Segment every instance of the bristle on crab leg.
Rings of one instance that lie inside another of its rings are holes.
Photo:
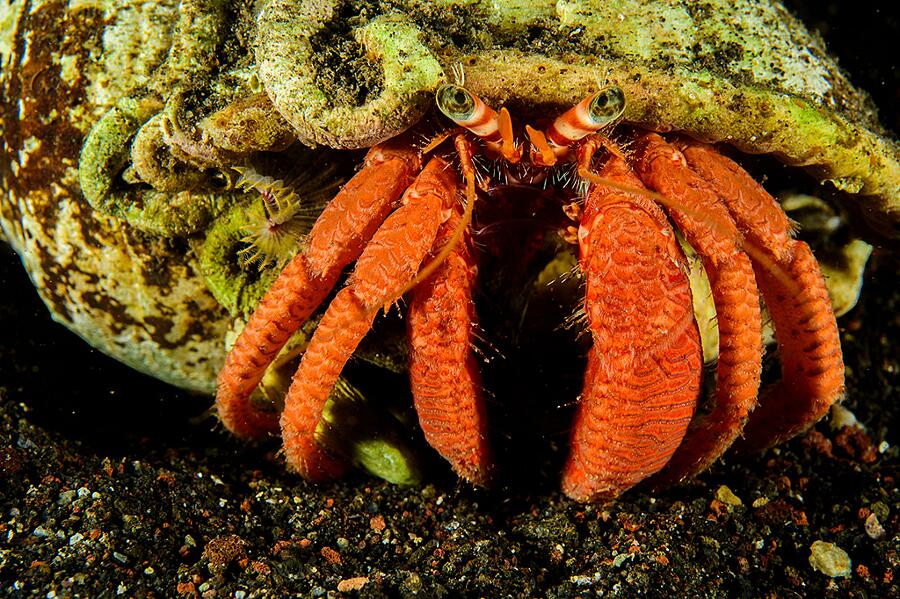
[[[644,196],[626,194],[600,185],[591,188],[585,203],[579,234],[582,267],[587,281],[585,307],[594,343],[590,353],[583,391],[571,434],[571,452],[565,467],[562,484],[565,493],[580,502],[612,498],[661,469],[671,457],[688,429],[699,391],[702,355],[698,331],[694,319],[684,256],[662,211]],[[614,157],[603,166],[602,176],[635,188],[642,185],[621,159]]]
[[[342,471],[343,463],[322,447],[315,438],[325,403],[344,365],[370,327],[379,309],[395,300],[400,289],[413,279],[428,251],[432,249],[440,225],[456,202],[459,186],[456,173],[441,158],[433,158],[404,194],[402,205],[387,218],[374,235],[358,260],[348,284],[329,305],[304,354],[286,397],[281,419],[282,438],[288,465],[309,480],[321,480],[334,477]]]
[[[348,182],[322,212],[308,237],[306,251],[292,259],[261,301],[231,350],[219,375],[216,404],[219,417],[226,428],[239,437],[257,438],[278,430],[278,416],[273,412],[263,412],[251,405],[249,398],[261,380],[267,368],[281,349],[330,292],[344,268],[358,257],[378,226],[389,213],[420,167],[419,155],[404,142],[374,147],[367,156],[363,169]]]

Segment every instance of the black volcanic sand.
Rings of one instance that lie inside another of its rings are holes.
[[[731,457],[684,486],[659,493],[636,489],[610,505],[583,506],[569,501],[554,489],[565,431],[534,443],[553,455],[517,466],[512,451],[502,457],[507,477],[492,491],[476,491],[459,482],[436,460],[428,463],[427,484],[411,488],[397,487],[355,474],[333,485],[312,486],[285,472],[275,444],[250,448],[228,437],[206,412],[210,400],[183,393],[122,367],[49,320],[15,256],[0,244],[0,594],[13,597],[270,597],[295,593],[307,596],[590,596],[602,594],[662,596],[900,596],[900,452],[897,445],[900,356],[900,265],[895,256],[878,249],[871,263],[861,304],[840,322],[847,366],[848,407],[867,428],[832,430],[825,421],[808,434],[761,456]],[[873,92],[886,125],[897,131],[900,97],[895,53],[897,22],[867,3],[790,3],[807,22],[820,29],[859,84]],[[853,564],[848,578],[832,578],[810,567],[810,546],[820,539],[847,551]],[[529,440],[517,439],[518,447],[527,452]],[[723,485],[742,502],[735,505]]]
[[[0,309],[2,379],[0,383],[0,588],[6,596],[182,596],[225,597],[280,596],[289,591],[318,596],[358,592],[363,596],[575,596],[616,590],[627,596],[686,593],[690,596],[833,595],[888,596],[900,594],[900,450],[880,442],[896,443],[900,321],[897,262],[887,254],[875,257],[863,301],[842,323],[850,395],[846,404],[866,426],[866,432],[832,429],[822,422],[812,432],[762,456],[728,460],[683,487],[655,494],[634,490],[610,505],[584,506],[569,501],[554,490],[554,474],[536,471],[532,481],[517,480],[488,492],[467,488],[438,465],[429,471],[429,485],[407,488],[377,482],[358,474],[332,485],[312,486],[285,472],[273,445],[254,449],[241,445],[216,428],[204,411],[209,400],[188,396],[132,372],[84,346],[80,340],[48,320],[13,255],[4,248],[0,278],[9,292]],[[834,543],[852,558],[851,577],[833,579],[809,566],[810,547],[816,539]],[[730,506],[723,484],[742,501]]]

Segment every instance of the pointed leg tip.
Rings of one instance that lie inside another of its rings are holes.
[[[454,470],[457,475],[476,487],[483,488],[491,488],[494,477],[493,467],[481,465],[480,466],[468,467],[470,466],[455,467]]]
[[[615,500],[624,492],[628,490],[630,486],[618,484],[609,480],[599,480],[582,473],[573,472],[568,470],[564,473],[561,483],[561,491],[569,498],[580,503],[598,503]]]

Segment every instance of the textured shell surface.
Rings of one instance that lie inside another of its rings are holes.
[[[0,124],[3,142],[0,164],[0,232],[17,252],[54,317],[101,350],[142,371],[187,389],[211,393],[224,356],[226,332],[252,299],[236,299],[246,288],[215,255],[224,233],[255,196],[235,185],[235,165],[290,164],[280,176],[295,175],[331,149],[362,149],[409,129],[431,109],[434,91],[461,64],[467,87],[490,103],[526,116],[556,114],[607,81],[620,85],[628,99],[624,122],[656,131],[678,131],[706,141],[726,143],[747,154],[769,154],[790,167],[802,167],[839,201],[872,238],[897,238],[900,219],[900,149],[881,128],[869,96],[853,87],[817,38],[776,1],[565,1],[544,4],[521,0],[362,1],[286,0],[234,3],[218,0],[149,1],[93,0],[0,0]],[[336,161],[356,162],[356,152]]]

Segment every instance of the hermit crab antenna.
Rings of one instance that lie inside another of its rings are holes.
[[[455,63],[452,67],[452,73],[454,78],[454,82],[459,86],[465,87],[465,74],[461,63]]]

